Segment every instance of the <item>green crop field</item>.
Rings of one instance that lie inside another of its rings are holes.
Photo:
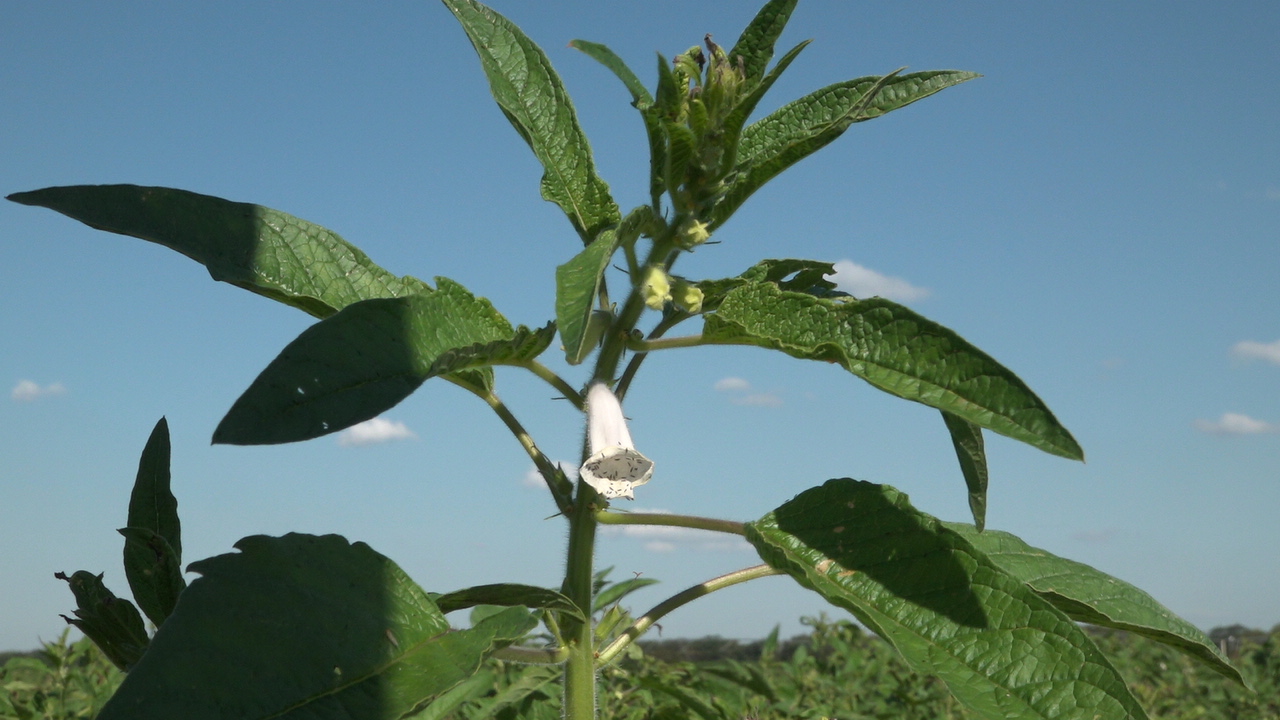
[[[968,717],[939,680],[914,673],[887,643],[848,622],[819,618],[804,619],[812,632],[785,641],[772,637],[751,644],[719,638],[646,642],[603,672],[598,699],[603,717],[619,720],[702,718],[709,720],[808,718],[931,720]],[[1268,632],[1223,627],[1211,633],[1254,689],[1252,693],[1169,647],[1121,631],[1091,631],[1096,642],[1115,663],[1151,717],[1172,720],[1275,720],[1280,718],[1280,624]],[[9,657],[0,671],[0,719],[53,720],[94,717],[124,677],[87,639],[71,643],[65,635],[37,652]],[[561,716],[557,668],[491,660],[486,668],[413,717],[418,720],[555,719]]]

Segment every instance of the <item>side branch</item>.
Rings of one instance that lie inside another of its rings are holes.
[[[689,588],[661,602],[635,621],[630,627],[597,655],[596,667],[602,667],[609,663],[629,645],[644,633],[657,621],[672,611],[692,601],[721,589],[752,580],[773,575],[783,574],[784,572],[763,564],[729,573]]]
[[[683,527],[745,536],[744,524],[740,522],[701,517],[662,513],[625,513],[602,511],[596,513],[596,519],[600,524],[619,525],[650,525]]]

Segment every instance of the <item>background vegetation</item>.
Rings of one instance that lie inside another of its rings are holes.
[[[599,698],[602,716],[622,720],[677,718],[739,719],[810,718],[931,720],[968,717],[940,681],[913,673],[889,645],[850,622],[824,617],[803,619],[811,633],[780,641],[776,636],[750,643],[717,637],[644,641],[631,654],[603,672]],[[1249,692],[1172,648],[1123,631],[1089,628],[1094,640],[1113,661],[1153,719],[1277,720],[1280,716],[1280,627],[1267,632],[1239,627],[1219,628],[1210,633],[1256,691]],[[94,717],[124,677],[88,639],[70,642],[66,634],[33,653],[0,654],[0,719],[67,720]],[[418,720],[559,719],[560,695],[553,668],[490,660],[486,668],[419,715]]]

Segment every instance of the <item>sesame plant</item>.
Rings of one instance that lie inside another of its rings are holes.
[[[165,245],[205,265],[212,277],[312,314],[318,321],[286,346],[233,404],[212,434],[214,443],[267,444],[311,440],[379,416],[433,378],[456,385],[488,405],[534,462],[568,531],[563,583],[556,589],[507,584],[430,592],[369,546],[334,536],[244,537],[233,552],[191,563],[184,579],[176,502],[170,491],[168,430],[162,419],[143,452],[125,529],[125,566],[136,607],[84,571],[66,577],[80,606],[72,620],[128,675],[100,718],[435,718],[488,681],[476,671],[488,657],[542,665],[562,679],[562,713],[573,720],[595,718],[597,673],[619,659],[657,620],[702,596],[765,576],[787,574],[883,637],[915,670],[938,677],[975,718],[1143,718],[1144,712],[1114,668],[1076,623],[1117,627],[1165,642],[1237,682],[1241,677],[1205,636],[1135,587],[984,526],[987,478],[982,432],[998,433],[1070,460],[1084,457],[1074,438],[1020,378],[956,333],[886,298],[855,298],[836,289],[829,262],[771,258],[723,278],[688,278],[673,273],[685,252],[715,252],[707,243],[756,189],[851,128],[978,76],[962,71],[895,72],[830,84],[753,121],[758,102],[807,45],[801,42],[774,62],[775,46],[797,0],[769,0],[731,47],[706,41],[657,64],[653,91],[605,45],[576,40],[571,45],[613,72],[629,92],[649,145],[648,198],[624,213],[601,178],[565,88],[544,53],[512,23],[475,0],[443,0],[472,42],[499,108],[542,163],[541,195],[562,208],[572,229],[555,274],[555,317],[541,328],[515,327],[488,301],[444,276],[429,282],[388,272],[332,231],[272,209],[168,188],[121,185],[54,187],[8,196],[14,202],[50,208],[93,227]],[[915,508],[893,487],[845,478],[826,481],[748,522],[670,514],[627,513],[624,507],[664,465],[636,448],[621,408],[647,356],[703,345],[743,345],[834,364],[884,392],[937,409],[951,437],[972,511],[972,523],[942,522]],[[694,528],[744,536],[764,561],[694,585],[633,618],[615,602],[637,584],[604,585],[592,559],[601,524],[648,524]],[[583,451],[577,479],[552,462],[495,388],[495,365],[528,370],[583,413]],[[556,373],[538,358],[562,351],[572,372]],[[473,608],[468,628],[453,628],[447,614]],[[707,707],[689,693],[680,700],[694,716]]]

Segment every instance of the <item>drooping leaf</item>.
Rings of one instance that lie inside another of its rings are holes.
[[[467,588],[435,597],[435,601],[441,612],[447,614],[455,611],[480,605],[509,606],[522,606],[533,609],[537,608],[550,609],[567,613],[581,620],[585,620],[583,613],[569,598],[556,591],[540,587],[516,584],[492,584]]]
[[[619,237],[615,231],[605,231],[593,242],[567,262],[556,268],[556,324],[559,330],[567,361],[573,365],[580,364],[594,349],[599,336],[589,331],[596,300],[604,273],[619,244]]]
[[[774,52],[776,42],[782,33],[798,0],[770,0],[760,10],[742,33],[728,55],[731,62],[738,62],[737,58],[741,57],[747,80],[753,83],[763,77]]]
[[[595,313],[596,301],[603,282],[603,276],[615,252],[623,245],[634,242],[654,222],[653,211],[647,206],[639,206],[630,211],[616,228],[610,229],[568,261],[556,268],[556,321],[568,362],[573,365],[580,364],[594,349],[599,339],[607,313]]]
[[[371,261],[365,254],[332,231],[270,208],[169,188],[128,185],[60,186],[10,195],[7,199],[26,205],[47,207],[100,230],[136,237],[168,247],[206,266],[213,279],[226,282],[323,318],[356,301],[373,298],[400,297],[424,291],[425,284],[411,276],[397,277]]]
[[[174,609],[181,593],[186,587],[177,553],[163,536],[148,528],[127,527],[117,530],[125,539],[124,566],[131,590],[138,606],[157,627],[161,626]]]
[[[62,617],[70,624],[75,626],[91,639],[116,666],[127,671],[137,664],[147,649],[149,642],[143,620],[136,607],[128,600],[116,597],[104,584],[102,574],[95,575],[87,571],[77,571],[69,577],[63,573],[55,573],[56,578],[67,581],[76,599],[77,608],[74,612],[75,618]]]
[[[861,78],[831,85],[790,103],[744,129],[737,151],[737,173],[713,210],[712,229],[721,226],[747,198],[776,175],[839,137],[851,124],[875,118],[905,106],[953,85],[978,77],[975,73],[956,71],[930,71],[903,75]]]
[[[941,414],[950,435],[968,490],[968,501],[976,528],[980,532],[984,529],[987,500],[988,472],[984,443],[980,427],[943,410]]]
[[[704,340],[711,343],[753,345],[779,350],[797,358],[831,361],[888,393],[947,411],[963,419],[1059,456],[1082,460],[1083,453],[1070,433],[1062,427],[1044,403],[1013,373],[950,330],[902,306],[881,298],[822,297],[783,289],[771,282],[748,282],[729,291],[715,312],[705,315]]]
[[[545,170],[541,183],[542,196],[562,208],[586,245],[605,228],[619,221],[620,212],[609,192],[608,186],[596,173],[590,146],[582,131],[569,97],[545,53],[514,24],[488,7],[473,0],[442,0],[460,22],[479,56],[493,96],[509,121],[531,148]]]
[[[362,543],[351,544],[341,537],[292,534],[279,538],[253,536],[236,543],[240,551],[193,563],[190,569],[203,575],[189,586],[172,616],[158,631],[149,650],[99,716],[99,720],[171,720],[219,720],[226,718],[297,720],[330,717],[388,720],[402,717],[474,674],[485,656],[519,638],[533,626],[528,613],[516,607],[469,630],[452,632],[440,611],[394,563]]]
[[[459,351],[450,358],[467,358],[466,367],[475,367],[487,358],[491,364],[522,354],[546,339],[544,332],[517,331],[485,298],[477,298],[452,280],[440,277],[435,291],[402,298],[361,301],[312,326],[290,343],[233,405],[214,432],[214,443],[265,444],[302,441],[334,432],[374,417],[399,403],[426,380],[441,373],[436,364],[449,351]],[[491,381],[491,369],[476,370],[487,386]]]
[[[961,535],[1004,571],[1025,583],[1075,621],[1133,632],[1174,647],[1238,683],[1245,684],[1242,675],[1221,654],[1216,644],[1197,628],[1176,615],[1144,591],[1085,564],[1059,557],[1041,549],[1030,546],[1014,535],[1000,531],[978,532],[974,526],[961,523],[943,523],[947,528]]]
[[[917,671],[936,675],[947,683],[952,693],[980,717],[1012,720],[1143,718],[1147,717],[1114,668],[1073,621],[1015,577],[1006,573],[959,535],[946,529],[935,519],[912,508],[905,495],[889,487],[842,478],[807,491],[745,528],[747,536],[765,561],[852,614],[895,647]]]

